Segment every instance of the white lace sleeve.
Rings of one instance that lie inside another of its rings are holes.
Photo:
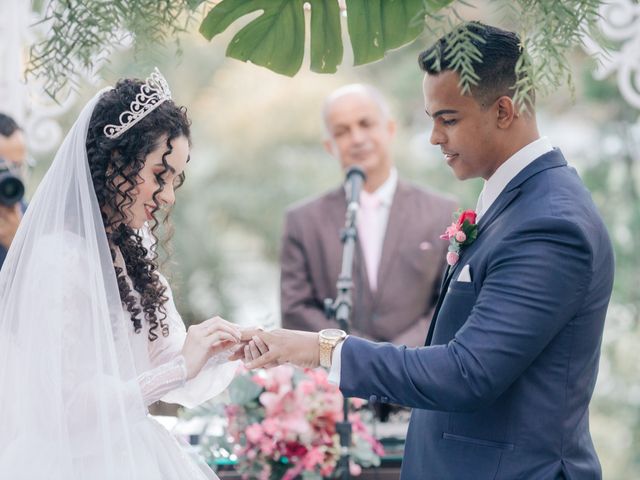
[[[171,391],[181,387],[185,384],[187,373],[184,358],[181,354],[174,358],[174,359],[138,376],[138,381],[145,405],[147,406],[159,400],[166,394]]]
[[[234,377],[240,361],[229,362],[228,358],[232,353],[228,351],[212,356],[197,376],[181,384],[177,382],[171,384],[172,388],[167,387],[162,394],[158,389],[159,399],[169,403],[175,403],[192,408],[218,395],[225,390]],[[149,345],[149,355],[152,366],[156,366],[173,365],[177,358],[182,358],[181,353],[186,336],[186,328],[175,306],[170,288],[164,277],[160,277],[167,288],[166,296],[170,297],[166,305],[167,319],[170,333],[168,337],[160,337]]]

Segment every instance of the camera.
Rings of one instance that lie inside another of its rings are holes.
[[[12,165],[13,164],[0,157],[0,204],[7,206],[12,206],[22,200],[25,192],[25,186],[19,175],[19,168]]]

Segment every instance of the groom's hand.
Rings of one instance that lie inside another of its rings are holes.
[[[255,339],[250,341],[245,348],[245,359],[250,360],[245,366],[249,369],[261,368],[290,363],[305,368],[314,368],[319,366],[319,333],[281,329],[277,329],[269,332],[258,332]]]

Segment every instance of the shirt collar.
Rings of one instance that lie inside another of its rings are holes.
[[[376,196],[382,205],[389,207],[391,205],[396,189],[397,189],[398,177],[397,169],[395,167],[391,169],[390,174],[386,181],[376,190],[371,194]]]
[[[503,163],[485,183],[481,194],[482,198],[482,213],[484,214],[501,193],[511,180],[526,167],[536,159],[554,149],[552,145],[547,137],[542,137],[525,146],[519,150]]]

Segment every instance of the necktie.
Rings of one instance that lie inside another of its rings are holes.
[[[360,207],[358,221],[358,234],[365,261],[369,283],[371,290],[375,291],[377,287],[377,276],[381,253],[382,243],[380,236],[380,227],[379,210],[381,203],[378,197],[363,190],[360,196]]]

